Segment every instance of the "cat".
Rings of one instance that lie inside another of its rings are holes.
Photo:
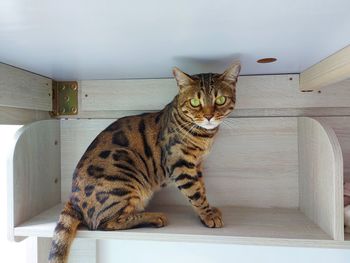
[[[206,195],[202,172],[202,161],[209,152],[220,123],[233,111],[236,101],[236,85],[241,66],[238,61],[231,65],[223,74],[207,73],[190,76],[177,68],[172,69],[179,90],[174,99],[162,110],[158,112],[120,118],[100,133],[90,145],[78,163],[73,175],[72,190],[70,199],[64,206],[55,229],[48,262],[55,263],[61,263],[66,262],[70,246],[79,225],[85,225],[91,230],[120,230],[143,226],[164,227],[167,223],[167,218],[163,213],[143,212],[154,192],[171,183],[175,184],[180,191],[186,196],[204,225],[211,228],[223,227],[222,215],[219,209],[209,205]]]

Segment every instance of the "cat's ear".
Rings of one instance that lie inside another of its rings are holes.
[[[229,68],[222,74],[221,74],[220,78],[223,82],[224,81],[231,83],[236,83],[237,81],[237,79],[241,69],[241,65],[239,61],[236,61],[232,64],[231,64]]]
[[[174,67],[173,70],[173,74],[177,82],[178,87],[179,85],[180,90],[187,86],[191,85],[194,81],[190,76],[182,71],[176,67]]]

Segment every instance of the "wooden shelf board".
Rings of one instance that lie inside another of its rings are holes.
[[[119,231],[90,231],[83,227],[77,232],[77,237],[82,238],[105,239],[124,239],[157,240],[184,242],[234,243],[243,244],[270,245],[305,246],[332,246],[331,241],[329,236],[297,209],[265,208],[227,207],[222,208],[224,217],[225,227],[220,229],[212,229],[204,227],[200,222],[190,207],[173,206],[171,207],[160,207],[150,210],[165,212],[169,220],[169,225],[163,228],[141,228]],[[57,205],[15,228],[15,236],[28,236],[51,237],[62,205]]]

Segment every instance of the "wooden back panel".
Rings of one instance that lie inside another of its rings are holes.
[[[214,205],[229,205],[255,207],[298,207],[299,203],[298,180],[298,156],[297,133],[297,118],[231,118],[222,127],[208,159],[205,163],[204,175],[210,202]],[[62,201],[66,201],[69,195],[73,170],[87,147],[96,135],[114,120],[65,120],[61,121],[62,194]],[[152,204],[172,205],[188,204],[179,191],[172,186],[156,194]]]
[[[300,115],[302,110],[316,108],[315,113],[325,107],[332,108],[350,107],[350,100],[349,80],[344,81],[333,85],[332,88],[322,90],[322,92],[301,92],[299,88],[299,74],[287,74],[285,75],[240,76],[237,85],[237,103],[233,114],[256,116],[266,115],[265,111],[274,114],[284,114],[289,117],[292,113]],[[111,111],[127,111],[136,110],[145,111],[162,109],[178,93],[178,88],[175,81],[172,77],[171,79],[149,79],[127,80],[84,80],[79,82],[79,89],[81,93],[81,107],[79,110],[83,115],[92,117],[99,111],[103,112],[103,115],[106,119],[106,112]],[[331,114],[327,111],[323,111],[325,115]],[[284,109],[288,111],[283,112],[279,112]],[[299,109],[299,113],[294,111]]]

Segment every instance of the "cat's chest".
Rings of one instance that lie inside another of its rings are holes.
[[[179,147],[182,149],[178,152],[179,158],[186,159],[190,159],[193,163],[197,164],[202,162],[210,153],[212,145],[212,141],[207,141],[209,142],[199,144],[199,146],[188,144],[183,144]]]

